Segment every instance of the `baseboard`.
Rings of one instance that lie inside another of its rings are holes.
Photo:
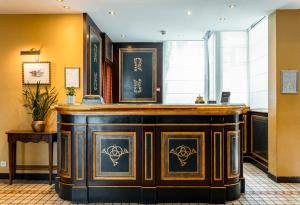
[[[268,172],[268,177],[274,181],[278,183],[300,183],[300,177],[291,176],[291,177],[286,176],[282,177],[284,176],[274,176],[273,174],[269,173]]]
[[[16,173],[15,179],[19,179],[32,180],[48,180],[49,178],[49,174],[45,173]],[[9,178],[9,174],[7,173],[0,173],[0,179],[7,179]],[[52,179],[56,179],[55,178],[57,174],[53,174],[52,177]]]
[[[261,170],[265,173],[268,174],[268,164],[265,162],[254,157],[250,156],[244,156],[243,158],[243,162],[248,162],[252,164]]]

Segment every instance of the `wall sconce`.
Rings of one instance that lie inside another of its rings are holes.
[[[40,55],[40,50],[34,49],[36,48],[32,48],[29,50],[21,51],[20,54],[23,55]]]

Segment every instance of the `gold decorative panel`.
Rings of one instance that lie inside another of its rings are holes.
[[[94,132],[93,135],[93,179],[98,180],[136,180],[136,132]]]
[[[223,143],[222,132],[214,132],[213,137],[213,148],[214,156],[213,165],[214,181],[219,181],[223,180]]]
[[[62,129],[61,134],[61,140],[60,144],[61,148],[61,152],[60,157],[61,157],[60,162],[61,163],[60,168],[60,176],[67,178],[70,178],[71,176],[71,131],[63,131]]]
[[[240,171],[240,131],[228,131],[227,134],[227,174],[228,178],[234,178],[239,177]]]
[[[205,132],[162,132],[161,137],[161,180],[205,180]]]

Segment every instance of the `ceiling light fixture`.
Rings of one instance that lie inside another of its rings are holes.
[[[117,14],[116,13],[115,11],[114,11],[109,11],[108,14],[112,16]]]
[[[166,35],[167,33],[167,31],[163,30],[160,31],[161,35]]]
[[[70,7],[69,6],[65,6],[62,8],[66,9],[70,9]]]
[[[189,16],[193,14],[192,13],[189,9],[187,12],[188,17]]]
[[[58,2],[63,2],[65,0],[55,0]]]
[[[231,4],[230,6],[229,4],[229,8],[235,8],[237,6],[235,4]]]
[[[227,19],[225,17],[221,17],[220,16],[219,21],[225,21]]]

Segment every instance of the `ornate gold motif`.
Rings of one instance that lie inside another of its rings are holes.
[[[93,58],[93,62],[96,63],[98,62],[97,55],[98,57],[98,46],[95,44],[93,44],[94,54]]]
[[[93,86],[94,84],[94,90],[97,90],[98,88],[98,73],[94,72],[94,81]]]
[[[126,148],[122,148],[122,147],[115,145],[111,145],[113,146],[110,146],[106,149],[104,148],[101,153],[103,153],[109,156],[109,157],[113,164],[113,166],[117,166],[119,163],[118,161],[122,155],[127,154],[129,154],[128,150]]]
[[[174,149],[174,148],[170,150],[170,153],[176,155],[178,159],[179,160],[182,167],[186,165],[187,164],[186,160],[187,161],[189,157],[190,156],[197,153],[198,152],[194,149],[191,149],[190,147],[183,145],[181,145],[179,146]]]
[[[133,79],[134,93],[142,93],[142,79],[138,78],[140,79],[134,80]]]
[[[141,71],[142,73],[142,58],[139,57],[137,58],[132,59],[134,60],[134,72],[136,72]]]

